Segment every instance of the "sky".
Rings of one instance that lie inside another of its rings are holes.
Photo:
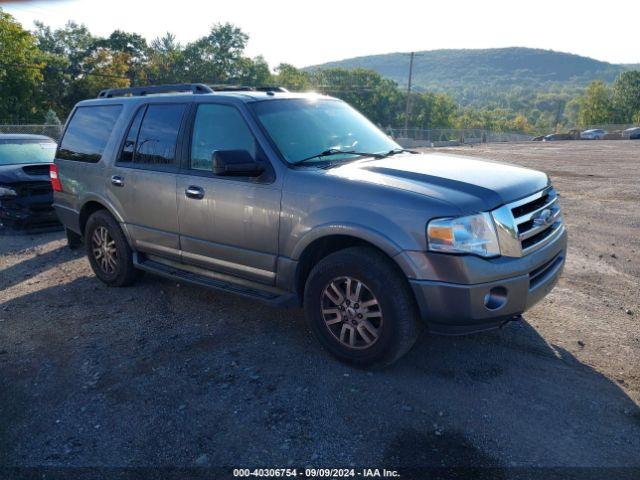
[[[250,56],[263,55],[272,68],[282,62],[300,67],[358,56],[395,52],[403,52],[449,48],[487,48],[516,46],[549,49],[582,55],[614,63],[640,63],[640,50],[638,39],[639,0],[619,0],[610,4],[597,1],[537,0],[533,2],[485,0],[421,0],[368,1],[360,0],[326,0],[310,2],[302,0],[149,1],[145,0],[111,0],[107,2],[91,0],[19,1],[4,2],[0,0],[0,6],[17,18],[26,29],[32,29],[34,19],[54,27],[61,27],[69,20],[85,24],[95,34],[105,36],[117,29],[138,33],[151,40],[170,30],[180,42],[186,43],[206,34],[213,23],[230,21],[250,36],[246,52]]]

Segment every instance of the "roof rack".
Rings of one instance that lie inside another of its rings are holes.
[[[277,86],[262,86],[260,87],[256,87],[255,89],[256,91],[265,92],[276,92],[287,93],[290,91],[289,90],[283,87]]]
[[[231,92],[238,91],[240,92],[245,91],[270,92],[275,92],[288,93],[288,90],[286,88],[277,86],[262,86],[254,87],[250,86],[230,85],[208,85],[214,92]]]
[[[165,85],[138,87],[115,89],[107,89],[100,91],[97,98],[110,98],[120,96],[143,96],[151,94],[173,93],[190,92],[194,94],[205,94],[215,92],[209,86],[199,83],[189,83],[187,84],[181,84]]]

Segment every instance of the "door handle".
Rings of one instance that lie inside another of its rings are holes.
[[[201,199],[203,198],[205,193],[204,189],[198,186],[188,186],[185,191],[185,195],[189,198],[197,199]]]
[[[124,178],[121,176],[117,175],[113,175],[111,178],[111,182],[114,186],[123,187],[124,185]]]

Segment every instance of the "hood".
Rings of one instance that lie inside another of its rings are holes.
[[[0,184],[10,184],[19,182],[38,181],[49,181],[49,171],[50,163],[37,163],[33,164],[22,164],[0,165]]]
[[[377,160],[364,160],[354,162],[328,170],[327,174],[351,180],[373,183],[390,188],[399,189],[431,197],[454,205],[461,209],[464,214],[490,210],[543,189],[549,184],[547,174],[534,170],[476,158],[437,153],[411,154],[407,153]]]

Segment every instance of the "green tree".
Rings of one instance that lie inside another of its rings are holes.
[[[38,101],[40,85],[42,81],[42,70],[44,66],[41,60],[42,55],[38,48],[36,39],[27,31],[10,15],[0,9],[0,121],[19,122],[33,121],[39,114]]]
[[[64,27],[54,30],[40,22],[35,22],[36,28],[34,34],[37,39],[39,48],[43,53],[43,60],[46,66],[43,70],[43,79],[41,87],[43,101],[47,109],[53,109],[61,118],[65,118],[75,103],[85,98],[87,94],[83,79],[86,75],[87,61],[96,49],[97,40],[84,25],[80,25],[74,22],[68,22]]]
[[[238,28],[229,23],[224,24],[217,24],[212,27],[209,34],[187,45],[183,52],[184,64],[189,81],[212,83],[224,83],[241,76],[244,50],[249,37]]]
[[[579,120],[580,124],[584,126],[600,124],[612,123],[614,119],[614,110],[612,94],[610,89],[601,81],[595,81],[590,84],[585,93],[580,100]]]
[[[46,125],[61,125],[62,123],[54,110],[49,109],[45,113],[43,117],[43,123]]]
[[[613,85],[613,102],[617,121],[623,123],[628,123],[637,122],[640,117],[640,70],[623,72],[618,78]]]
[[[145,74],[150,84],[159,84],[185,81],[186,77],[184,67],[183,48],[176,40],[173,34],[168,32],[163,36],[152,41],[149,51],[148,60],[145,69]]]
[[[309,90],[311,87],[311,81],[308,73],[304,72],[289,64],[282,63],[275,68],[276,73],[274,81],[277,85],[284,87],[290,90],[300,92]]]
[[[402,102],[402,95],[398,89],[396,83],[371,70],[361,69],[354,69],[350,70],[339,68],[331,68],[313,72],[311,79],[311,87],[323,93],[335,96],[349,103],[378,125],[385,126],[392,126],[397,124]]]
[[[35,22],[36,26],[35,36],[38,38],[38,45],[41,50],[47,53],[65,58],[68,62],[67,71],[74,79],[84,72],[84,62],[98,46],[97,40],[89,31],[86,26],[70,21],[62,28],[54,30],[40,22]]]
[[[146,83],[145,66],[148,60],[149,48],[145,39],[138,34],[125,32],[120,30],[114,30],[107,39],[100,39],[96,41],[96,46],[110,50],[113,54],[122,53],[117,58],[124,60],[127,65],[127,76],[131,85]]]
[[[130,81],[127,75],[129,68],[129,63],[130,57],[127,53],[119,52],[113,52],[106,48],[98,48],[88,57],[84,60],[85,70],[85,74],[78,78],[75,84],[75,91],[83,98],[90,98],[95,96],[100,90],[110,88],[124,88],[130,86]]]
[[[408,124],[410,128],[418,128],[422,129],[437,128],[449,128],[452,123],[452,118],[457,110],[457,106],[453,99],[447,94],[439,93],[426,92],[412,94],[411,103],[411,111]],[[404,124],[405,111],[401,112],[398,119],[400,123]],[[401,103],[406,104],[406,94],[402,94],[403,99]]]
[[[236,78],[230,78],[230,81],[241,85],[256,86],[267,86],[273,84],[273,77],[266,61],[261,55],[253,59],[249,58],[242,58],[238,61],[235,74]]]

